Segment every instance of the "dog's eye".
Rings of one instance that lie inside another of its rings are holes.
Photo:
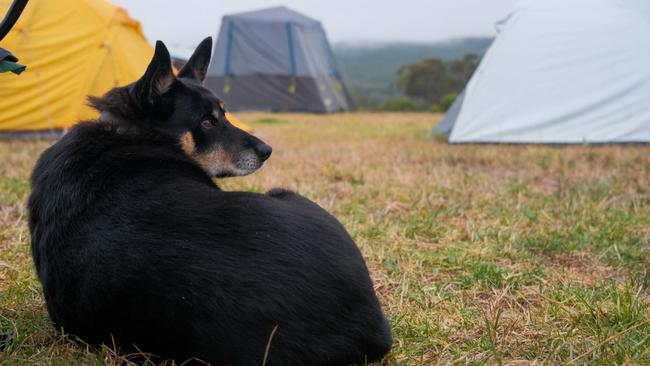
[[[206,119],[201,122],[201,126],[206,129],[209,129],[215,126],[213,124],[210,120]]]

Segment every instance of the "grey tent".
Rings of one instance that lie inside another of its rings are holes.
[[[324,113],[351,110],[352,105],[338,69],[332,51],[320,22],[284,7],[272,8],[224,16],[205,84],[218,95],[222,97],[230,110],[289,111]]]

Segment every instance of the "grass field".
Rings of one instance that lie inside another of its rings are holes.
[[[248,190],[262,192],[277,186],[293,189],[314,200],[338,217],[352,234],[367,261],[384,309],[392,322],[395,340],[387,365],[534,365],[551,364],[615,365],[650,364],[650,146],[558,147],[532,146],[455,146],[424,138],[438,117],[421,114],[343,114],[334,116],[243,114],[240,118],[251,125],[275,150],[265,169],[253,175],[219,182],[225,190]],[[25,205],[29,191],[28,178],[33,164],[48,142],[0,142],[0,331],[12,334],[13,340],[0,355],[0,364],[120,364],[126,361],[107,348],[95,352],[57,335],[49,324],[41,292],[31,263]]]

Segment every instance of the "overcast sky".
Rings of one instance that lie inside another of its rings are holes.
[[[280,5],[283,5],[317,19],[322,22],[331,41],[400,41],[423,42],[466,36],[494,34],[494,23],[507,15],[516,0],[311,0],[285,0],[277,1],[251,0],[231,0],[227,1],[203,0],[111,0],[127,9],[131,15],[142,23],[145,33],[151,42],[160,39],[164,41],[172,48],[192,46],[208,35],[216,36],[222,15]]]

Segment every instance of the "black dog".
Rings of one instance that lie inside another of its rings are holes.
[[[357,247],[339,222],[313,202],[287,190],[273,190],[265,194],[220,191],[211,178],[248,174],[258,169],[271,154],[271,147],[249,134],[232,126],[226,119],[223,103],[201,85],[207,71],[212,43],[210,37],[201,43],[178,77],[173,76],[168,50],[158,41],[155,54],[144,76],[134,84],[109,91],[104,97],[91,99],[91,104],[101,112],[100,121],[80,123],[42,155],[32,175],[32,194],[29,201],[33,256],[54,326],[91,344],[115,344],[124,349],[134,349],[181,362],[193,358],[219,365],[332,365],[362,364],[381,359],[390,349],[392,341],[389,325],[382,313],[366,267]]]

